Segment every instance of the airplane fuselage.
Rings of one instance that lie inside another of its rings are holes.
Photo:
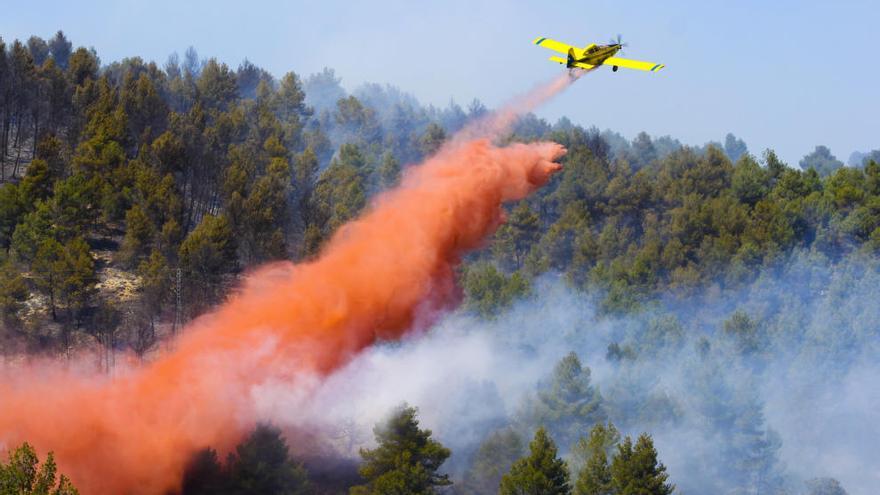
[[[581,53],[576,53],[574,49],[569,50],[567,67],[572,68],[574,63],[583,63],[595,66],[601,65],[607,59],[615,55],[622,48],[620,44],[601,45],[594,44],[587,46]]]
[[[591,70],[602,65],[608,65],[616,72],[621,67],[649,72],[655,72],[662,69],[666,65],[623,58],[616,56],[624,45],[618,36],[617,40],[605,45],[593,43],[581,48],[544,37],[536,38],[533,43],[556,52],[564,56],[550,56],[550,60],[565,66],[570,69],[576,69]]]

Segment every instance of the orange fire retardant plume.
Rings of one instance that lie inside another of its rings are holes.
[[[498,148],[485,138],[455,140],[422,164],[409,169],[400,186],[379,196],[362,216],[339,229],[315,260],[300,264],[274,263],[252,273],[239,291],[214,312],[193,322],[174,343],[151,363],[126,369],[111,378],[75,370],[76,366],[45,361],[0,367],[0,450],[28,441],[43,453],[54,450],[60,471],[68,474],[84,494],[159,494],[178,488],[185,465],[196,450],[210,446],[223,450],[232,448],[257,421],[249,395],[253,387],[269,380],[296,380],[297,373],[328,374],[377,340],[397,339],[456,301],[453,270],[464,252],[477,247],[502,221],[501,203],[522,198],[541,185],[560,167],[555,162],[566,151],[556,143],[515,144]],[[520,105],[533,106],[568,84],[555,79],[552,91],[544,87],[520,100]]]

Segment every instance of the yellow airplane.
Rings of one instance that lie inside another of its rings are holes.
[[[617,38],[607,45],[590,44],[582,49],[544,37],[536,38],[533,43],[560,53],[565,54],[567,58],[551,56],[550,60],[563,64],[568,68],[592,69],[599,65],[610,65],[615,73],[621,67],[638,70],[653,72],[663,69],[666,65],[626,59],[613,56],[625,46],[621,41],[619,34]]]

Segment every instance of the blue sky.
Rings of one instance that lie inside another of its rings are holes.
[[[880,149],[880,65],[875,31],[880,19],[880,4],[876,0],[828,2],[808,1],[585,1],[519,2],[496,0],[456,0],[428,2],[396,0],[352,1],[107,1],[79,2],[46,0],[36,3],[6,0],[0,10],[0,35],[7,41],[36,34],[49,38],[60,27],[75,44],[95,47],[104,62],[136,55],[162,63],[172,51],[182,53],[192,44],[203,57],[214,56],[236,67],[245,57],[276,75],[292,70],[304,76],[327,66],[334,68],[349,90],[364,82],[392,83],[428,104],[445,105],[452,98],[463,104],[477,97],[491,107],[553,76],[560,67],[546,60],[550,53],[530,43],[537,35],[581,45],[623,34],[627,57],[665,63],[668,67],[658,74],[603,70],[590,74],[537,113],[553,121],[564,114],[582,125],[613,129],[631,138],[642,129],[655,136],[668,134],[691,145],[722,139],[728,131],[744,139],[753,153],[773,146],[792,166],[817,144],[825,144],[844,162],[853,150]]]

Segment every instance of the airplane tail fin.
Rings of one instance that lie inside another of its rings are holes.
[[[578,56],[577,55],[574,47],[570,47],[568,51],[567,57],[567,61],[566,66],[569,68],[573,67],[576,64]]]

